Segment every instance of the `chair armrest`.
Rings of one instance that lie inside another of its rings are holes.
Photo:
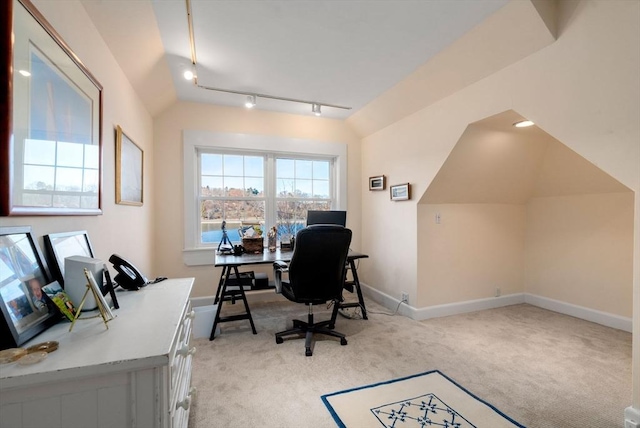
[[[276,291],[277,294],[281,294],[282,286],[282,272],[288,272],[288,263],[281,261],[276,261],[273,263],[274,273],[274,279]]]

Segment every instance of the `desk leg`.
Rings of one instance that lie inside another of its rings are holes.
[[[244,289],[244,288],[241,284],[240,279],[240,275],[237,266],[233,266],[236,278],[238,279],[239,289],[241,293],[242,300],[243,300],[246,312],[247,315],[251,325],[252,331],[254,335],[257,334],[252,317],[251,315],[249,306],[247,301],[246,296]]]
[[[226,266],[223,266],[221,275],[215,297],[214,304],[217,304],[216,313],[214,321],[210,335],[210,341],[214,340],[216,328],[220,320],[220,315],[223,301],[222,297],[223,297],[226,291],[226,286],[229,276],[230,272],[230,268]]]
[[[223,286],[228,278],[230,268],[227,266],[223,266],[216,293],[214,301],[214,304],[216,304],[220,301],[221,293]],[[226,278],[225,277],[226,274]]]
[[[243,286],[238,282],[237,290],[228,290],[227,286],[231,270],[231,266],[227,266],[223,266],[223,270],[215,299],[218,305],[210,337],[210,341],[214,341],[216,328],[219,323],[248,319],[250,322],[253,334],[257,334]],[[242,298],[245,308],[245,314],[234,315],[222,317],[220,316],[222,307],[225,301],[231,301],[233,304],[237,298]],[[240,278],[239,272],[237,266],[232,266],[235,274],[236,278]]]
[[[363,319],[367,320],[368,319],[364,301],[357,272],[356,266],[354,260],[350,260],[349,262],[353,277],[355,287],[357,292],[359,303],[362,310]]]

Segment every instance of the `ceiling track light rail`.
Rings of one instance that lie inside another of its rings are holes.
[[[193,18],[191,6],[191,0],[186,0],[188,26],[191,55],[191,68],[185,72],[184,77],[188,80],[192,80],[195,86],[202,89],[232,94],[236,94],[246,96],[247,100],[245,104],[247,108],[255,107],[257,98],[261,98],[289,102],[307,104],[312,106],[312,112],[317,116],[321,116],[321,106],[347,110],[351,110],[351,107],[293,98],[257,93],[250,93],[246,91],[241,91],[223,88],[213,87],[199,84],[196,70],[197,64],[194,29],[193,24]]]

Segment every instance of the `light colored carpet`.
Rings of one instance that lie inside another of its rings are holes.
[[[369,320],[338,318],[336,330],[347,334],[348,346],[342,346],[332,338],[317,340],[312,357],[304,357],[304,340],[289,340],[279,345],[275,344],[274,333],[290,327],[292,318],[306,319],[306,307],[288,302],[272,302],[251,305],[258,334],[252,335],[247,321],[222,324],[222,333],[212,343],[206,339],[193,340],[197,350],[194,359],[193,384],[199,392],[191,408],[190,428],[234,427],[336,427],[335,423],[321,400],[321,395],[437,369],[525,426],[547,428],[610,428],[623,426],[623,411],[631,402],[631,334],[524,304],[419,322],[403,317],[369,313]],[[389,311],[367,300],[367,309],[377,312]]]
[[[522,428],[522,426],[495,408],[464,389],[439,371],[435,370],[416,375],[330,394],[322,397],[338,426],[348,428],[365,426],[391,428],[422,428],[426,426],[468,428]]]

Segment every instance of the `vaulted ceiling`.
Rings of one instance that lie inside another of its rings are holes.
[[[323,117],[342,119],[353,116],[377,99],[394,106],[388,120],[421,107],[530,54],[553,40],[553,0],[477,0],[431,1],[356,0],[348,1],[321,0],[296,2],[271,0],[223,1],[190,0],[198,84],[250,94],[261,94],[352,107],[348,110],[322,107]],[[198,88],[181,76],[192,60],[186,0],[80,0],[118,62],[153,117],[177,100],[184,100],[242,107],[246,96]],[[256,108],[305,115],[312,114],[308,104],[258,98]],[[413,78],[422,89],[407,96],[404,86],[393,95],[399,84]],[[402,97],[408,106],[399,108],[388,100],[388,93],[393,98]],[[441,67],[424,67],[440,57],[445,59]],[[376,118],[377,123],[384,125],[385,119]]]
[[[510,110],[469,125],[461,137],[422,198],[421,203],[488,203],[523,204],[532,198],[603,193],[628,192],[628,188],[537,126],[518,128],[511,125],[523,119],[518,113]]]

